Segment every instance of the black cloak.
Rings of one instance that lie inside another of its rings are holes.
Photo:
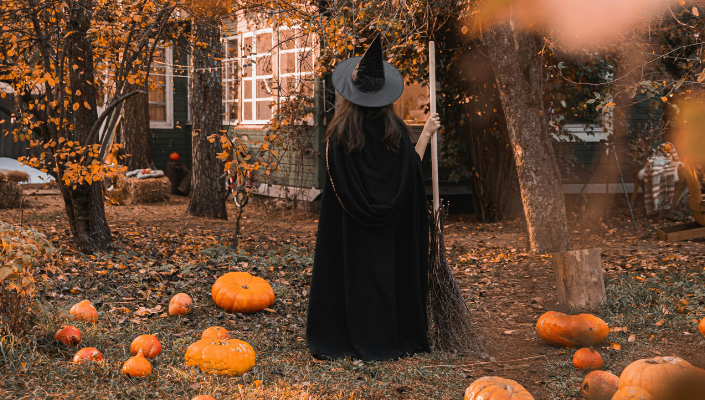
[[[396,359],[404,355],[430,351],[427,338],[426,299],[428,276],[428,209],[421,170],[421,162],[408,135],[403,135],[398,153],[387,150],[382,140],[385,131],[382,118],[364,120],[365,143],[361,150],[349,153],[347,146],[331,137],[326,146],[327,172],[322,196],[308,308],[306,337],[309,349],[314,357],[323,359],[349,356],[367,360],[385,360]]]

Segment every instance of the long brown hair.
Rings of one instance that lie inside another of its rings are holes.
[[[409,135],[409,127],[394,113],[392,104],[382,107],[366,107],[357,105],[341,97],[341,102],[336,108],[336,112],[334,117],[326,129],[326,141],[334,134],[337,139],[346,143],[350,152],[361,150],[364,145],[365,139],[363,128],[363,120],[381,118],[384,124],[385,134],[383,140],[388,150],[395,152],[399,152],[400,142],[403,134]]]

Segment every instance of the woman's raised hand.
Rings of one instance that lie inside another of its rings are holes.
[[[429,118],[426,123],[423,130],[426,135],[430,137],[430,136],[440,128],[440,119],[437,113],[435,113],[431,115],[430,114]]]

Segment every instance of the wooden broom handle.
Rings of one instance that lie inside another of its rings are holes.
[[[435,62],[435,41],[429,41],[429,79],[430,101],[430,115],[436,114],[436,85]],[[434,132],[431,137],[431,149],[432,171],[433,206],[436,211],[439,207],[438,167],[437,150],[437,132]]]

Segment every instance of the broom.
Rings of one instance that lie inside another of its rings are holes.
[[[442,206],[442,201],[439,197],[438,176],[437,141],[437,131],[431,137],[433,204],[430,214],[429,288],[429,327],[432,341],[437,348],[446,353],[482,351],[483,345],[480,340],[476,326],[473,322],[471,313],[466,304],[459,287],[452,274],[444,254],[445,248],[443,236],[443,222],[447,208]],[[429,50],[430,111],[432,116],[436,112],[435,42],[429,41]]]

